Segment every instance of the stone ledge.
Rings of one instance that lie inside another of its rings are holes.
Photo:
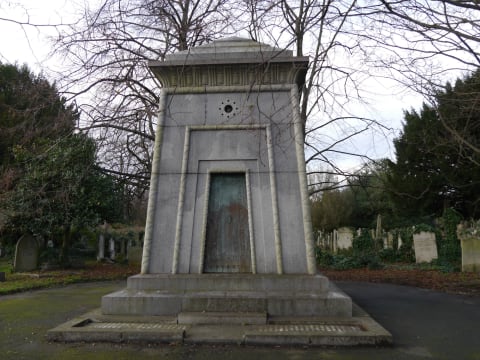
[[[224,290],[229,291],[235,290],[242,291],[285,291],[290,293],[295,292],[306,292],[310,293],[327,292],[329,289],[329,283],[328,278],[322,275],[286,274],[281,275],[273,274],[229,274],[153,274],[137,275],[129,277],[127,281],[127,289],[132,290],[179,290],[183,291],[194,290],[198,291],[214,289],[218,291]]]
[[[136,315],[175,316],[181,312],[266,312],[271,316],[323,316],[352,317],[352,306],[351,299],[341,292],[332,290],[326,294],[309,294],[254,292],[243,292],[239,291],[227,292],[206,291],[202,292],[186,292],[140,291],[122,290],[102,297],[102,312],[106,315]]]

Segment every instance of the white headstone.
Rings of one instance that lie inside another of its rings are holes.
[[[415,255],[416,259],[416,263],[426,262],[430,262],[434,259],[438,259],[438,255],[436,242],[435,233],[422,231],[422,232],[414,234],[413,236]]]
[[[462,261],[462,271],[467,272],[480,272],[480,238],[475,236],[468,237],[461,237]]]
[[[99,236],[98,243],[98,251],[97,260],[100,260],[104,258],[105,257],[104,252],[105,242],[105,238],[104,234],[100,234]]]
[[[115,258],[115,240],[112,238],[110,238],[109,243],[109,251],[110,259],[114,260]]]
[[[336,253],[338,250],[338,232],[335,228],[332,233],[332,247],[334,252]]]
[[[337,249],[348,249],[352,247],[353,235],[352,230],[346,227],[343,227],[338,229],[337,236]]]

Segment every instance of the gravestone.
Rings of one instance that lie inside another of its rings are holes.
[[[414,249],[415,253],[416,263],[426,262],[430,262],[433,260],[438,258],[438,255],[436,242],[435,233],[422,231],[413,235]]]
[[[394,237],[392,233],[390,232],[387,233],[386,244],[386,248],[388,248],[393,249],[394,239]]]
[[[99,233],[98,244],[98,249],[97,256],[97,260],[101,260],[105,258],[105,253],[104,255],[105,249],[105,236],[102,232],[100,235]]]
[[[29,234],[24,234],[18,241],[16,245],[15,255],[14,262],[14,271],[18,272],[25,271],[29,271],[37,269],[38,267],[39,248],[37,240],[33,236]]]
[[[327,278],[317,273],[314,249],[303,145],[303,124],[298,110],[299,90],[303,83],[309,58],[293,56],[292,52],[245,39],[232,38],[221,40],[167,56],[165,60],[150,62],[150,68],[162,85],[144,240],[141,274],[128,278],[128,289],[102,297],[102,313],[114,315],[178,315],[185,312],[259,311],[275,316],[339,315],[349,317],[352,313],[351,298],[329,286]],[[248,298],[241,294],[246,291],[250,292]],[[156,290],[163,292],[161,298]]]
[[[467,272],[480,272],[480,237],[476,236],[460,236],[462,255],[462,271]]]
[[[112,260],[114,260],[116,255],[115,246],[115,240],[113,237],[109,239],[109,258]]]
[[[351,229],[347,227],[343,227],[338,229],[337,234],[337,249],[348,249],[352,247],[353,237],[353,233]]]

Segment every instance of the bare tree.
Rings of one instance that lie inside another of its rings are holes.
[[[245,2],[251,20],[249,31],[257,39],[276,44],[281,47],[294,49],[296,56],[309,56],[310,63],[306,81],[302,89],[300,109],[304,125],[306,160],[312,172],[318,172],[327,169],[339,175],[337,184],[331,183],[331,187],[336,188],[345,184],[345,177],[352,176],[353,172],[345,168],[340,162],[346,157],[355,157],[362,161],[372,161],[364,153],[351,148],[350,142],[360,134],[369,132],[385,136],[390,130],[374,119],[370,119],[357,115],[351,103],[366,104],[362,87],[362,83],[369,74],[369,69],[365,65],[364,56],[360,44],[361,36],[352,34],[351,30],[364,8],[355,1],[343,0],[339,1],[325,0],[272,0],[260,2],[262,6],[253,6],[251,1]],[[311,186],[312,193],[318,191],[319,187]]]
[[[96,9],[84,8],[79,23],[64,30],[56,41],[55,52],[68,60],[68,67],[62,71],[62,82],[65,86],[64,91],[74,99],[81,110],[83,117],[79,126],[80,130],[90,132],[101,144],[103,165],[105,170],[123,178],[128,189],[141,193],[147,189],[151,165],[151,153],[156,125],[156,112],[158,100],[157,90],[160,85],[147,69],[147,60],[161,60],[169,53],[201,44],[224,32],[228,22],[225,0],[196,1],[192,0],[135,0],[127,2],[119,0],[103,0]]]
[[[475,0],[454,1],[450,0],[398,0],[394,1],[382,0],[370,5],[362,20],[363,23],[378,30],[365,36],[364,49],[372,53],[374,48],[376,56],[370,57],[370,64],[377,68],[388,69],[388,74],[423,96],[425,100],[437,110],[440,121],[451,136],[453,143],[457,143],[456,150],[459,155],[466,149],[480,155],[480,150],[472,138],[477,122],[473,119],[465,123],[455,125],[455,120],[445,118],[439,108],[438,97],[439,92],[448,91],[448,81],[452,82],[457,78],[477,69],[480,65],[480,3]],[[475,115],[479,96],[469,93],[461,105],[471,109],[462,112],[464,117],[469,112]],[[471,161],[475,167],[479,164]]]
[[[306,159],[310,169],[330,169],[340,175],[339,182],[352,175],[340,161],[346,157],[356,157],[367,162],[371,161],[364,151],[354,148],[352,140],[367,133],[373,136],[388,136],[392,130],[375,120],[359,115],[354,104],[368,105],[369,97],[365,81],[374,76],[390,78],[416,90],[436,87],[446,68],[440,66],[440,58],[452,61],[452,69],[464,69],[477,64],[478,25],[475,16],[479,6],[476,1],[378,0],[372,1],[342,0],[133,0],[128,2],[117,0],[103,0],[96,9],[84,8],[79,23],[62,32],[57,41],[55,51],[69,60],[67,69],[63,72],[65,88],[83,111],[83,118],[78,127],[94,134],[102,143],[104,166],[111,172],[123,177],[134,188],[143,189],[147,188],[150,169],[152,144],[156,125],[157,83],[146,68],[146,60],[162,60],[168,53],[189,48],[243,30],[253,39],[293,50],[297,56],[310,56],[310,66],[301,97],[300,110],[304,122]]]

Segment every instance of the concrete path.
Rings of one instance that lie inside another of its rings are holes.
[[[404,286],[347,282],[336,283],[388,330],[394,335],[394,346],[385,348],[273,348],[265,347],[172,345],[148,346],[93,343],[67,344],[48,343],[45,339],[46,331],[65,321],[98,307],[102,295],[125,287],[125,282],[83,284],[0,297],[0,359],[116,359],[210,359],[260,359],[264,360],[301,359],[480,359],[480,298],[446,294]]]

